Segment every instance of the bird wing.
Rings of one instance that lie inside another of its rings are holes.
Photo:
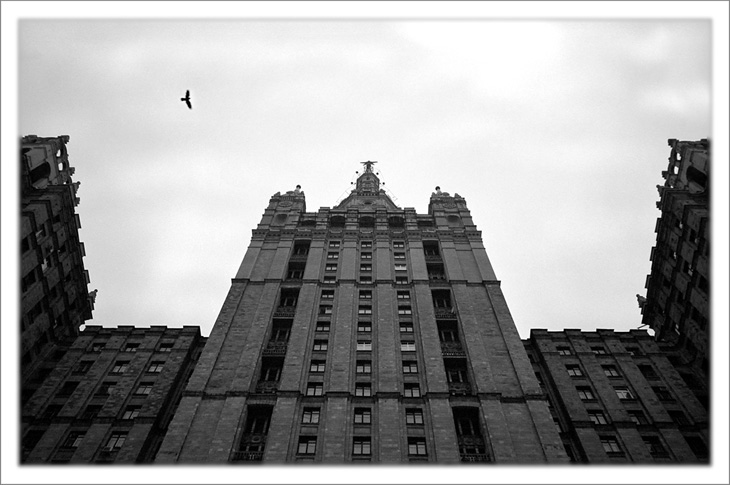
[[[187,105],[189,109],[192,109],[192,107],[191,103],[189,99],[187,99],[185,100]]]

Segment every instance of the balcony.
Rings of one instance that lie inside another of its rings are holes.
[[[462,462],[485,462],[489,461],[488,455],[484,453],[474,454],[476,453],[461,453],[460,458]]]
[[[266,347],[263,351],[263,356],[270,356],[281,357],[285,356],[287,349],[287,342],[275,341],[269,341]]]
[[[308,254],[294,254],[290,256],[290,262],[307,262]]]
[[[426,254],[424,259],[428,262],[442,262],[442,259],[440,254]]]
[[[435,317],[438,319],[456,319],[456,310],[452,307],[435,307]]]
[[[450,395],[467,395],[471,394],[471,388],[470,383],[466,382],[448,382]]]
[[[277,392],[278,388],[278,381],[259,381],[256,386],[255,391],[256,393],[265,394],[273,394]]]
[[[486,452],[486,448],[482,436],[478,434],[458,435],[458,442],[461,460],[463,462],[485,462],[490,461]]]
[[[295,316],[296,306],[278,306],[275,310],[274,314],[274,318],[292,318]]]
[[[466,355],[464,350],[460,342],[441,342],[441,348],[443,357],[465,357]]]
[[[264,452],[262,451],[255,452],[247,451],[238,451],[233,453],[232,461],[236,462],[243,461],[263,461],[263,456]]]

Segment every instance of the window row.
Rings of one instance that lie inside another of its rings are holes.
[[[359,382],[355,382],[355,396],[360,397],[372,397],[372,387],[371,383]],[[324,384],[320,382],[311,382],[306,385],[305,396],[322,396],[323,394]],[[404,397],[421,397],[420,388],[419,384],[411,383],[404,383]]]
[[[94,352],[100,352],[106,348],[107,342],[103,341],[94,341],[91,345],[87,351]],[[158,352],[171,352],[174,346],[174,342],[164,342],[163,340],[155,350]],[[122,351],[131,353],[136,352],[140,349],[140,343],[136,342],[126,343]],[[118,350],[114,349],[108,348],[111,350]]]
[[[370,456],[372,452],[372,441],[371,437],[363,437],[359,436],[353,438],[352,452],[353,456]],[[297,449],[297,455],[304,456],[315,455],[317,448],[317,436],[300,436]],[[427,456],[426,443],[425,438],[417,437],[408,437],[408,456],[414,456],[423,457]]]

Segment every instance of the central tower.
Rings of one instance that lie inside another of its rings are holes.
[[[561,440],[513,321],[486,252],[463,197],[436,189],[431,195],[428,214],[417,214],[414,208],[399,209],[382,188],[371,161],[367,161],[351,193],[337,206],[306,213],[305,197],[300,188],[272,196],[245,255],[157,457],[157,462],[354,462],[392,463],[410,462],[568,462]]]

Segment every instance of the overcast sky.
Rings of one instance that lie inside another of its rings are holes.
[[[210,20],[20,19],[18,26],[18,135],[70,136],[69,160],[76,169],[85,267],[98,294],[91,325],[196,325],[208,336],[270,196],[302,185],[309,212],[335,205],[348,193],[361,162],[372,159],[396,204],[425,214],[433,187],[465,197],[522,338],[533,328],[632,329],[642,325],[636,294],[644,295],[659,198],[656,187],[669,160],[667,139],[696,140],[712,136],[711,20],[670,19],[663,10],[662,19],[510,20],[467,19],[407,20]],[[191,90],[192,111],[178,99]]]
[[[527,337],[531,328],[632,329],[642,324],[635,294],[643,294],[655,233],[657,189],[670,152],[666,139],[696,140],[711,136],[711,21],[474,21],[224,21],[22,20],[19,27],[20,133],[43,136],[70,135],[69,156],[80,185],[81,238],[86,248],[85,266],[98,293],[91,325],[197,325],[208,335],[270,195],[302,185],[309,211],[336,204],[348,190],[361,161],[377,160],[381,177],[399,205],[425,214],[433,187],[463,195],[479,229],[521,335]],[[178,100],[190,89],[193,111]]]

